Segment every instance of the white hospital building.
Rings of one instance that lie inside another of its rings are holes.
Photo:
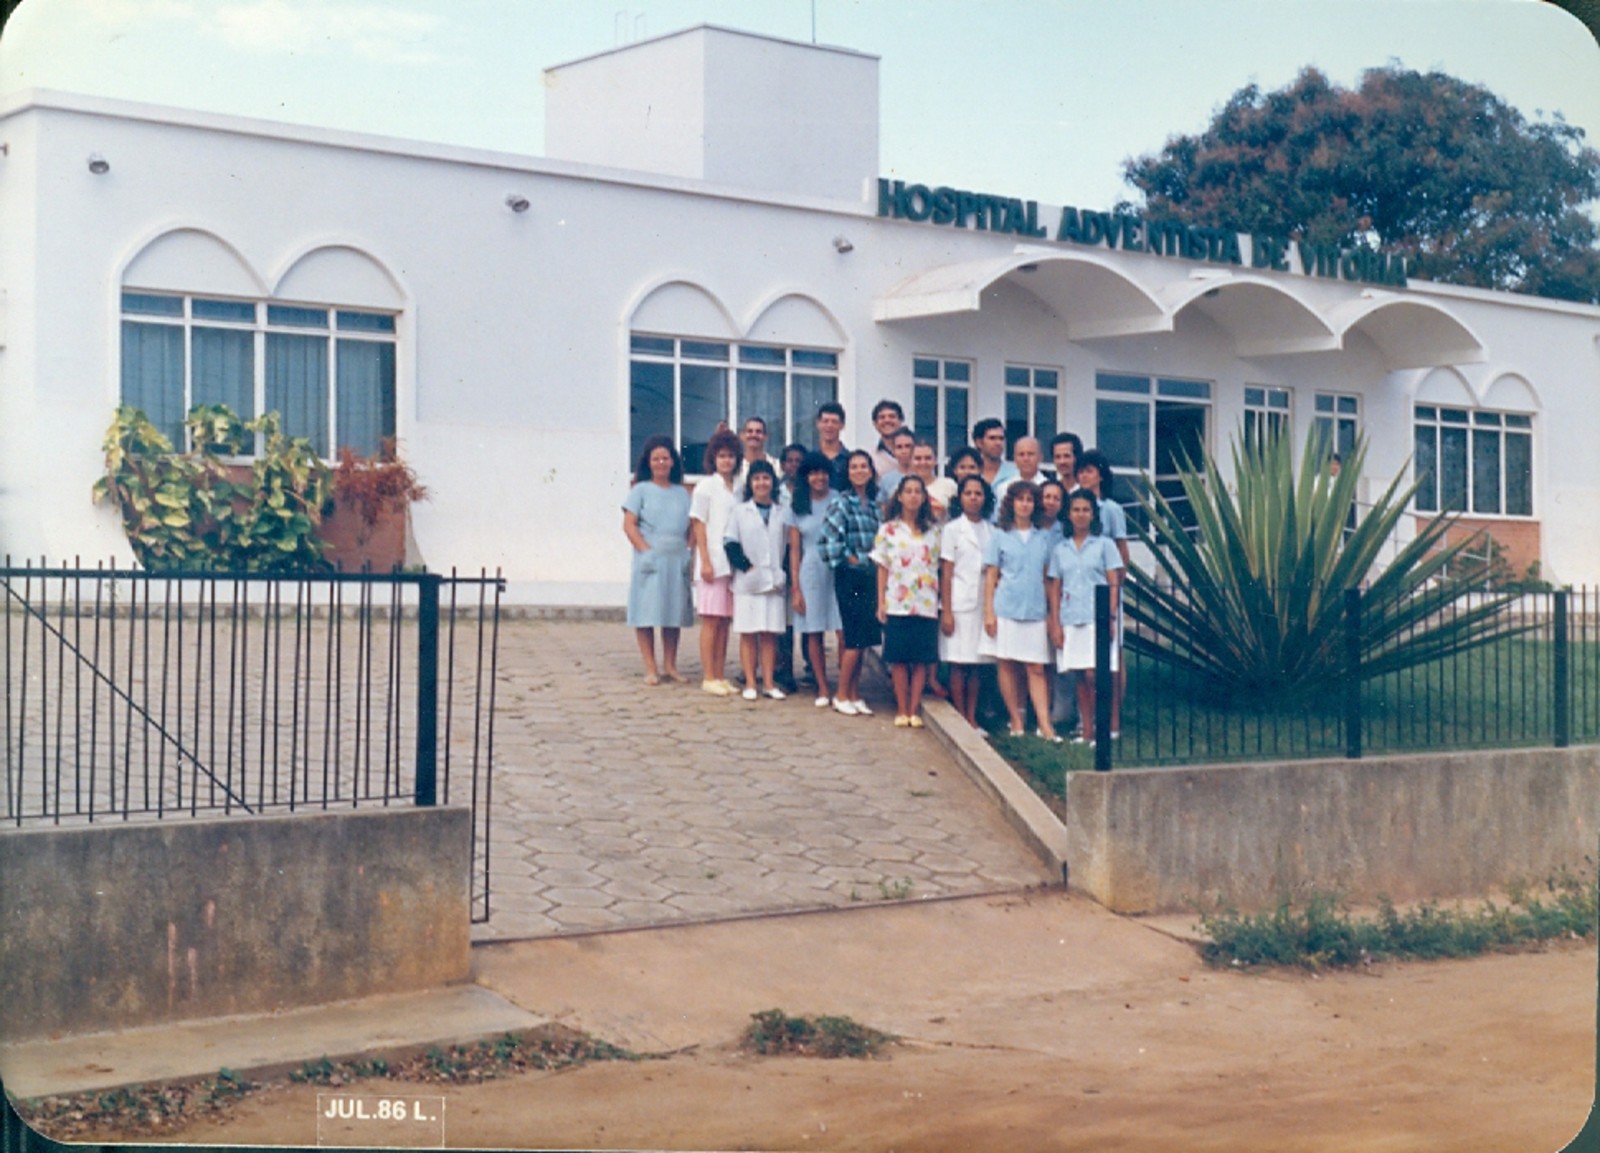
[[[546,73],[546,156],[533,157],[276,123],[50,91],[23,91],[0,102],[0,551],[18,559],[130,556],[116,513],[90,502],[104,435],[119,402],[135,403],[170,430],[193,403],[224,401],[248,415],[274,408],[327,455],[393,434],[432,495],[412,510],[411,557],[433,567],[504,568],[514,601],[621,605],[629,568],[620,510],[638,444],[654,432],[673,434],[694,465],[715,421],[765,415],[774,452],[791,439],[810,443],[816,405],[837,398],[849,412],[845,443],[872,447],[871,405],[892,397],[945,457],[982,417],[1003,417],[1013,435],[1075,431],[1135,483],[1168,481],[1177,450],[1203,448],[1224,461],[1240,428],[1265,424],[1369,438],[1368,494],[1402,471],[1422,479],[1417,514],[1455,508],[1499,538],[1519,571],[1533,560],[1557,582],[1600,584],[1600,308],[1408,280],[1395,259],[1150,223],[1036,198],[1050,190],[965,189],[879,172],[876,57],[704,25],[557,66]]]

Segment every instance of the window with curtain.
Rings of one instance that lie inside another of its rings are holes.
[[[122,294],[122,402],[139,407],[179,450],[184,447],[183,417],[197,404],[224,404],[248,421],[263,412],[278,411],[287,434],[308,439],[320,456],[331,458],[345,445],[364,455],[378,455],[385,439],[396,435],[396,319],[393,314],[322,306],[128,291]]]

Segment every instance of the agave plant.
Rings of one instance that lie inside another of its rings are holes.
[[[1233,447],[1233,483],[1227,485],[1210,458],[1199,467],[1186,458],[1180,470],[1183,491],[1196,523],[1191,537],[1169,501],[1157,491],[1141,498],[1151,526],[1139,534],[1155,558],[1155,573],[1132,565],[1126,613],[1137,628],[1129,631],[1128,647],[1195,674],[1208,689],[1222,696],[1302,696],[1330,687],[1345,677],[1345,590],[1362,587],[1359,677],[1366,679],[1451,656],[1523,630],[1504,614],[1511,597],[1467,602],[1464,589],[1439,579],[1455,557],[1477,538],[1445,543],[1453,516],[1431,519],[1386,565],[1379,561],[1415,490],[1396,477],[1353,529],[1349,523],[1367,447],[1360,440],[1336,474],[1329,466],[1329,452],[1314,434],[1306,440],[1296,472],[1292,442],[1285,436],[1249,438]]]

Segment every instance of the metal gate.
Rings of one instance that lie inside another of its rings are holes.
[[[502,577],[416,572],[373,574],[152,573],[130,570],[11,566],[0,567],[0,676],[3,680],[4,820],[7,825],[87,823],[398,805],[469,804],[472,810],[472,920],[489,918],[490,842],[496,663]]]

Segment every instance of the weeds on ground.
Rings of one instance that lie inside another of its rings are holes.
[[[17,1113],[32,1126],[56,1140],[69,1140],[100,1132],[154,1134],[170,1132],[197,1119],[225,1112],[232,1104],[263,1086],[247,1081],[230,1069],[223,1068],[214,1076],[180,1084],[123,1087],[107,1091],[12,1101]]]
[[[483,1081],[526,1071],[559,1069],[597,1061],[645,1059],[640,1055],[555,1023],[473,1044],[437,1047],[403,1060],[372,1059],[336,1062],[325,1056],[289,1073],[287,1082],[339,1086],[369,1079],[432,1083],[466,1083]],[[132,1136],[174,1132],[197,1119],[222,1113],[237,1100],[269,1086],[272,1082],[252,1083],[226,1067],[213,1078],[174,1084],[122,1088],[105,1092],[17,1100],[12,1103],[24,1120],[57,1142],[104,1136]]]
[[[894,879],[879,879],[876,883],[876,896],[864,895],[859,888],[853,885],[848,898],[853,902],[861,902],[866,900],[895,901],[908,899],[914,887],[912,881],[908,878]]]
[[[864,1058],[877,1056],[885,1046],[898,1040],[895,1036],[855,1022],[847,1016],[820,1016],[813,1018],[789,1016],[779,1008],[753,1013],[752,1019],[741,1038],[741,1048],[762,1055],[796,1055],[829,1058]]]
[[[1526,885],[1510,888],[1506,906],[1488,900],[1476,909],[1446,908],[1428,901],[1402,914],[1386,899],[1381,901],[1376,919],[1353,918],[1335,895],[1315,893],[1298,906],[1285,900],[1272,910],[1244,916],[1231,909],[1200,915],[1201,926],[1213,939],[1201,949],[1207,963],[1225,966],[1294,966],[1308,969],[1356,967],[1381,960],[1459,958],[1561,938],[1588,939],[1596,934],[1600,884],[1562,872],[1546,880],[1543,896],[1533,894]]]

